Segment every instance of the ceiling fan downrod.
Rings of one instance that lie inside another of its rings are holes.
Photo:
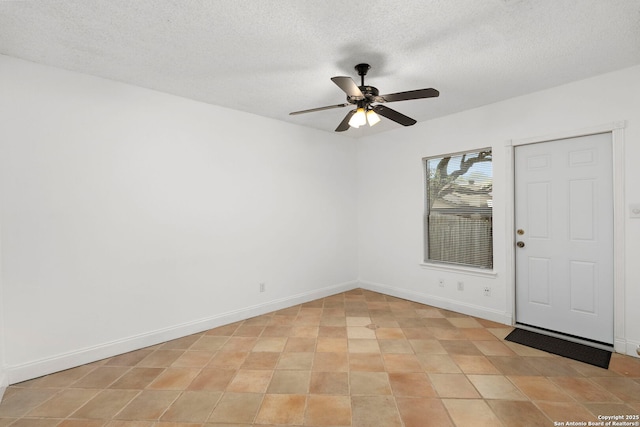
[[[357,71],[359,73],[357,74],[361,76],[361,86],[365,86],[364,81],[364,77],[367,73],[370,68],[371,68],[369,64],[363,63],[359,63],[361,64],[358,64],[354,67]]]

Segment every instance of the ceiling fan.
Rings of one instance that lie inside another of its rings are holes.
[[[344,76],[331,77],[331,80],[346,93],[348,102],[340,104],[292,112],[289,115],[295,115],[355,105],[356,109],[350,111],[334,131],[339,132],[345,131],[351,127],[357,128],[367,123],[372,126],[380,121],[379,114],[404,126],[412,126],[417,121],[409,117],[383,105],[371,105],[375,103],[382,103],[435,97],[439,97],[439,91],[432,88],[413,90],[384,95],[380,95],[377,88],[365,85],[364,78],[370,68],[370,64],[362,63],[354,66],[361,78],[361,85],[357,86],[352,78]]]

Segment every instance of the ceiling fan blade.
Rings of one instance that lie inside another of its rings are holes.
[[[350,110],[345,117],[335,130],[337,132],[342,132],[348,130],[350,126],[349,121],[353,115],[354,113],[355,115],[356,110]]]
[[[349,77],[341,76],[337,76],[330,79],[351,98],[357,99],[364,99],[364,95],[354,81]]]
[[[379,96],[386,102],[393,102],[407,100],[419,99],[437,97],[439,96],[439,91],[435,89],[432,88],[422,89],[389,94]]]
[[[340,104],[322,107],[292,112],[288,114],[290,115],[295,115],[325,110],[344,107],[350,105],[349,103],[342,103],[344,104]]]
[[[413,125],[418,122],[413,119],[383,105],[377,105],[372,107],[375,112],[404,126],[409,126]]]

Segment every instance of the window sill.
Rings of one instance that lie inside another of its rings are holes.
[[[456,273],[489,278],[493,278],[497,277],[497,273],[493,270],[488,270],[470,267],[443,264],[429,263],[421,262],[420,265],[422,268]]]

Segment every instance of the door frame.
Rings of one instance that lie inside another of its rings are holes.
[[[613,278],[614,296],[613,300],[614,326],[614,348],[616,352],[626,354],[627,346],[625,328],[625,236],[624,232],[625,222],[624,193],[624,130],[627,121],[619,121],[582,129],[557,132],[552,134],[521,139],[510,140],[505,144],[507,177],[506,206],[506,273],[508,283],[506,287],[512,326],[516,324],[516,272],[515,263],[516,259],[515,246],[516,236],[514,228],[515,224],[515,147],[533,143],[550,142],[556,140],[605,133],[611,133],[612,154],[613,192]]]

